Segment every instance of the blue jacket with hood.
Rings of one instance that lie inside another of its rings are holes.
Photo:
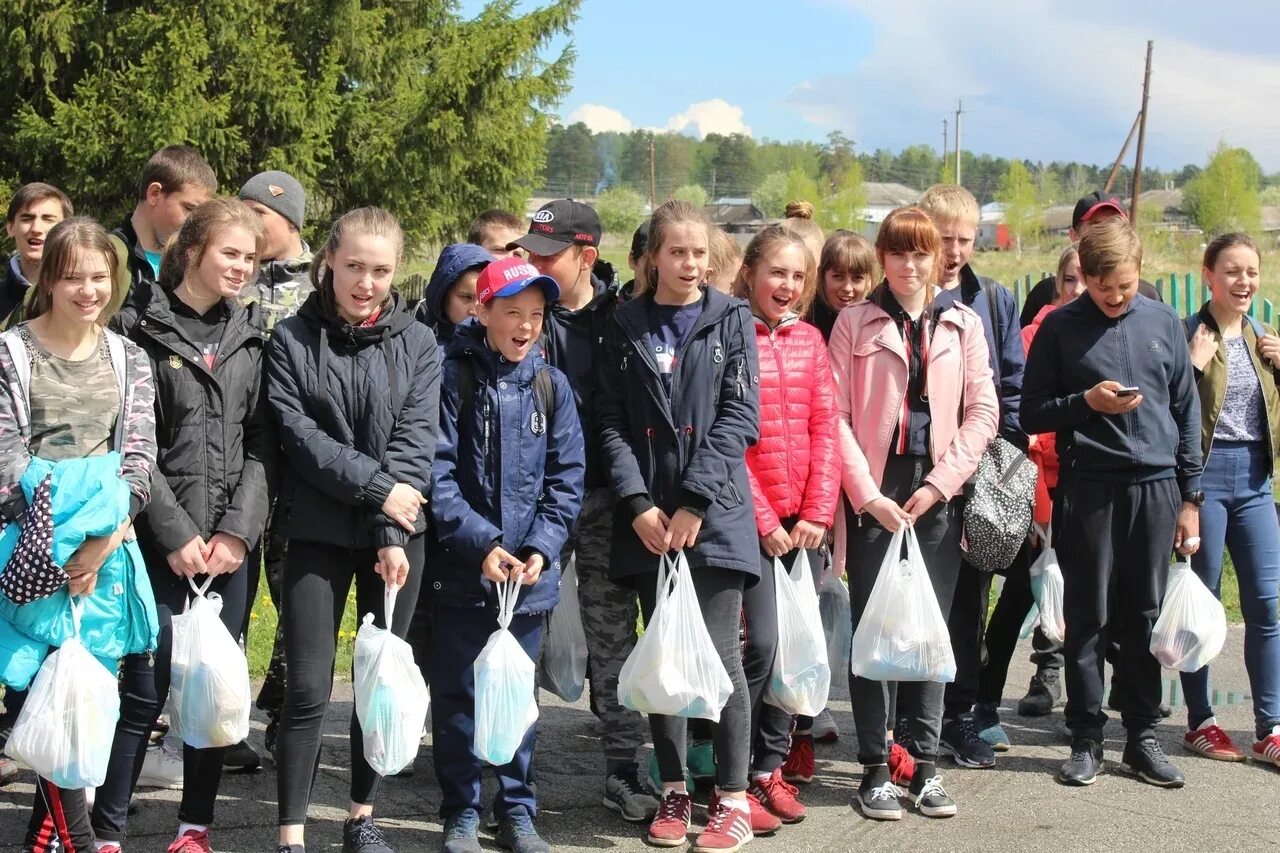
[[[436,601],[456,606],[483,606],[497,601],[491,583],[482,576],[480,566],[495,544],[523,559],[536,550],[545,559],[541,579],[523,590],[515,613],[528,614],[550,611],[559,600],[560,555],[581,508],[585,465],[582,431],[567,378],[532,351],[522,362],[512,363],[486,345],[484,328],[475,322],[459,325],[442,368],[440,432],[433,469],[432,511],[434,532],[442,551],[428,560],[427,568]],[[541,412],[533,384],[538,370],[548,370],[554,389],[554,411]],[[471,403],[464,406],[460,364],[469,362],[472,376]]]
[[[414,317],[432,329],[441,348],[442,356],[446,353],[456,331],[456,326],[448,318],[444,310],[445,298],[461,276],[466,272],[483,268],[496,259],[483,247],[469,243],[455,243],[447,246],[442,250],[428,283],[423,298],[416,308]]]

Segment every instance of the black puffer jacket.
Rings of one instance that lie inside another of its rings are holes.
[[[278,424],[285,461],[280,505],[289,507],[282,529],[286,537],[353,548],[404,545],[410,534],[380,511],[393,486],[404,481],[428,496],[438,430],[440,369],[438,346],[428,327],[414,321],[401,296],[395,292],[373,326],[353,327],[323,309],[319,292],[311,293],[297,314],[276,324],[268,349],[268,397]],[[414,534],[425,531],[427,512],[419,512]]]
[[[214,366],[210,371],[198,345],[193,343],[175,319],[168,294],[158,289],[130,335],[150,359],[155,390],[156,434],[158,450],[150,502],[138,519],[140,542],[147,555],[162,558],[198,535],[207,540],[215,531],[234,535],[253,548],[262,534],[275,483],[277,445],[267,409],[263,372],[265,336],[255,329],[250,310],[224,299],[227,317]]]

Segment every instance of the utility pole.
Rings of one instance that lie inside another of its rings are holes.
[[[1145,141],[1145,134],[1147,121],[1153,46],[1153,41],[1148,40],[1147,45],[1142,101],[1140,116],[1131,203],[1129,214],[1130,220],[1136,227],[1142,182],[1142,169]]]
[[[962,104],[962,100],[958,100],[957,109],[955,113],[955,130],[956,184],[962,186],[961,168],[962,152],[962,136],[961,117],[963,113]]]
[[[942,139],[943,143],[942,150],[942,165],[944,180],[948,154],[949,139],[948,130],[948,120],[945,115],[942,119]]]
[[[650,211],[656,210],[656,178],[655,155],[655,148],[654,135],[650,133],[649,138],[650,182]]]
[[[1135,135],[1138,130],[1140,121],[1142,116],[1141,110],[1135,117],[1133,124],[1130,131],[1114,164],[1103,189],[1104,192],[1110,192],[1116,177]]]

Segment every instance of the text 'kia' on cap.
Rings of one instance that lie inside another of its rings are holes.
[[[597,212],[589,205],[570,199],[558,199],[543,205],[535,214],[530,224],[528,233],[515,241],[510,245],[520,247],[533,254],[545,256],[556,254],[573,245],[598,247],[602,236],[602,230]]]

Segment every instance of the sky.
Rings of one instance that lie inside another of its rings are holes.
[[[744,132],[758,139],[822,141],[836,129],[853,139],[859,150],[898,149],[921,142],[941,149],[943,117],[953,133],[957,101],[963,99],[962,144],[969,151],[1039,161],[1113,162],[1140,108],[1146,40],[1155,41],[1145,163],[1165,170],[1205,162],[1220,140],[1249,149],[1268,172],[1280,170],[1280,6],[1275,0],[1075,0],[783,0],[584,0],[570,41],[577,54],[571,89],[558,110],[562,122],[583,121],[597,131],[654,128],[694,134]],[[464,14],[482,7],[482,0],[462,0]],[[549,48],[549,56],[566,46],[563,38]],[[538,7],[538,0],[521,0],[521,8]]]

